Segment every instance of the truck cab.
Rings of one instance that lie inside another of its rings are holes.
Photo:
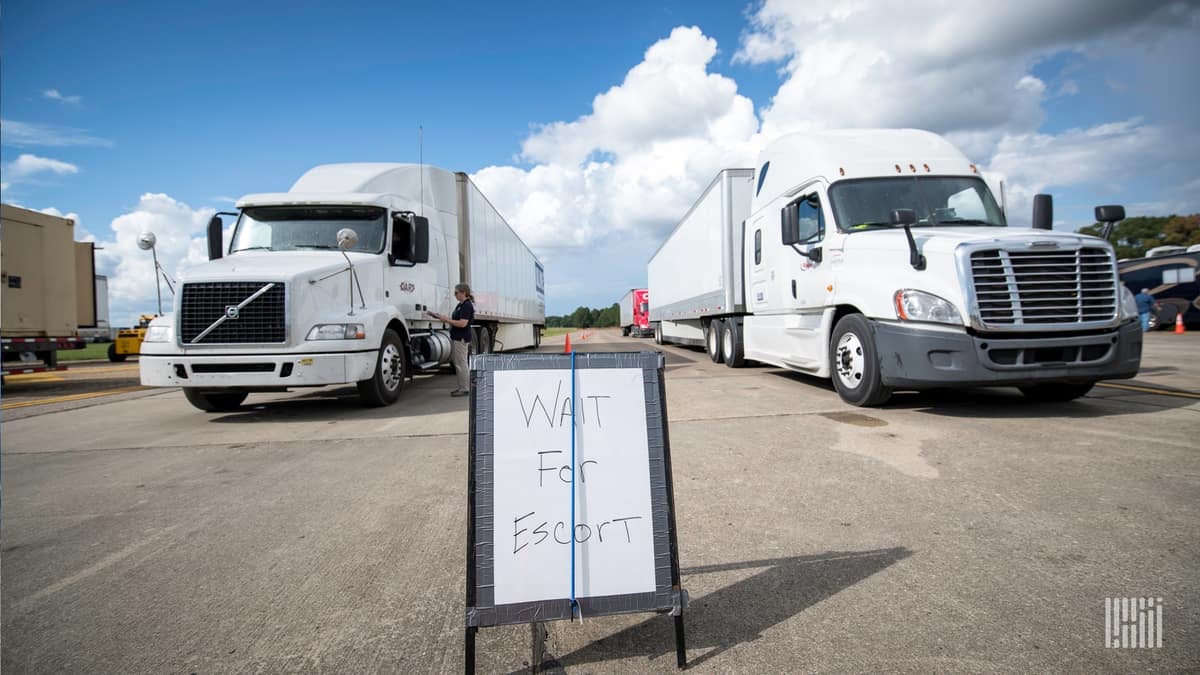
[[[1116,259],[1107,241],[1082,235],[1011,227],[978,171],[956,148],[935,134],[914,130],[862,130],[785,136],[768,147],[761,156],[743,239],[747,314],[739,325],[745,357],[832,379],[842,398],[858,406],[885,402],[893,389],[1012,384],[1035,398],[1063,400],[1083,394],[1099,379],[1133,377],[1139,367],[1141,340],[1116,275]]]
[[[143,385],[182,387],[191,404],[206,411],[235,410],[250,392],[355,382],[363,402],[374,407],[393,403],[411,374],[449,363],[451,349],[447,327],[427,313],[451,314],[451,286],[466,278],[471,253],[459,243],[472,236],[483,249],[496,238],[498,215],[478,213],[491,227],[475,226],[466,195],[473,186],[466,176],[431,167],[403,164],[343,164],[318,166],[301,177],[288,193],[249,194],[241,199],[228,243],[223,242],[224,223],[215,216],[209,227],[209,262],[189,270],[181,282],[172,313],[155,320],[144,338],[140,363]],[[531,321],[512,326],[521,317],[495,312],[485,302],[480,313],[508,331],[508,349],[534,345],[533,312],[544,311],[544,299],[522,296],[523,303],[511,300],[513,295],[533,295],[534,273],[541,266],[531,255],[518,280],[486,273],[497,263],[484,257],[473,269],[490,284],[481,294],[502,309],[507,303],[524,307]]]

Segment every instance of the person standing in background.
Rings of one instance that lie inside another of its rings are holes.
[[[472,331],[471,327],[475,313],[470,286],[465,283],[458,283],[454,289],[454,296],[458,303],[450,317],[428,311],[429,315],[451,326],[450,333],[452,344],[452,362],[455,367],[458,385],[456,389],[451,392],[451,396],[464,396],[469,394],[469,357]]]
[[[1150,320],[1151,312],[1158,309],[1158,304],[1154,297],[1150,295],[1148,289],[1144,288],[1135,296],[1135,300],[1143,332],[1150,331]]]

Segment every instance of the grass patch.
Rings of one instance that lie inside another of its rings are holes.
[[[107,351],[110,343],[87,343],[84,349],[76,350],[58,350],[58,361],[71,361],[101,359],[107,359]]]
[[[543,330],[542,337],[545,338],[553,337],[563,335],[572,332],[578,331],[580,329],[573,327],[556,327],[552,328],[548,327]]]

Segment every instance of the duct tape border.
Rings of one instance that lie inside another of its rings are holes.
[[[466,627],[477,627],[571,619],[572,613],[569,598],[496,606],[493,544],[494,496],[494,373],[503,370],[570,370],[571,354],[526,353],[522,354],[486,354],[471,357],[472,388],[469,451]],[[583,617],[642,612],[668,612],[677,615],[686,601],[686,593],[675,588],[672,580],[678,563],[672,557],[673,531],[672,502],[663,379],[664,357],[657,351],[607,353],[576,352],[576,369],[639,369],[643,370],[651,498],[655,578],[655,592],[610,596],[578,598]]]

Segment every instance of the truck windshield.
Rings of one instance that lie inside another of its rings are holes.
[[[337,251],[337,232],[343,228],[351,228],[358,234],[358,243],[348,250],[379,254],[383,249],[386,230],[386,209],[377,207],[341,206],[262,206],[243,209],[235,227],[229,253],[247,250],[268,250],[272,251],[328,249]]]
[[[911,209],[916,212],[917,226],[947,226],[978,225],[1002,227],[1006,224],[1002,213],[983,180],[974,177],[909,176],[905,177],[847,180],[834,183],[829,190],[829,197],[839,229],[849,232],[890,227],[890,214],[893,209]]]

